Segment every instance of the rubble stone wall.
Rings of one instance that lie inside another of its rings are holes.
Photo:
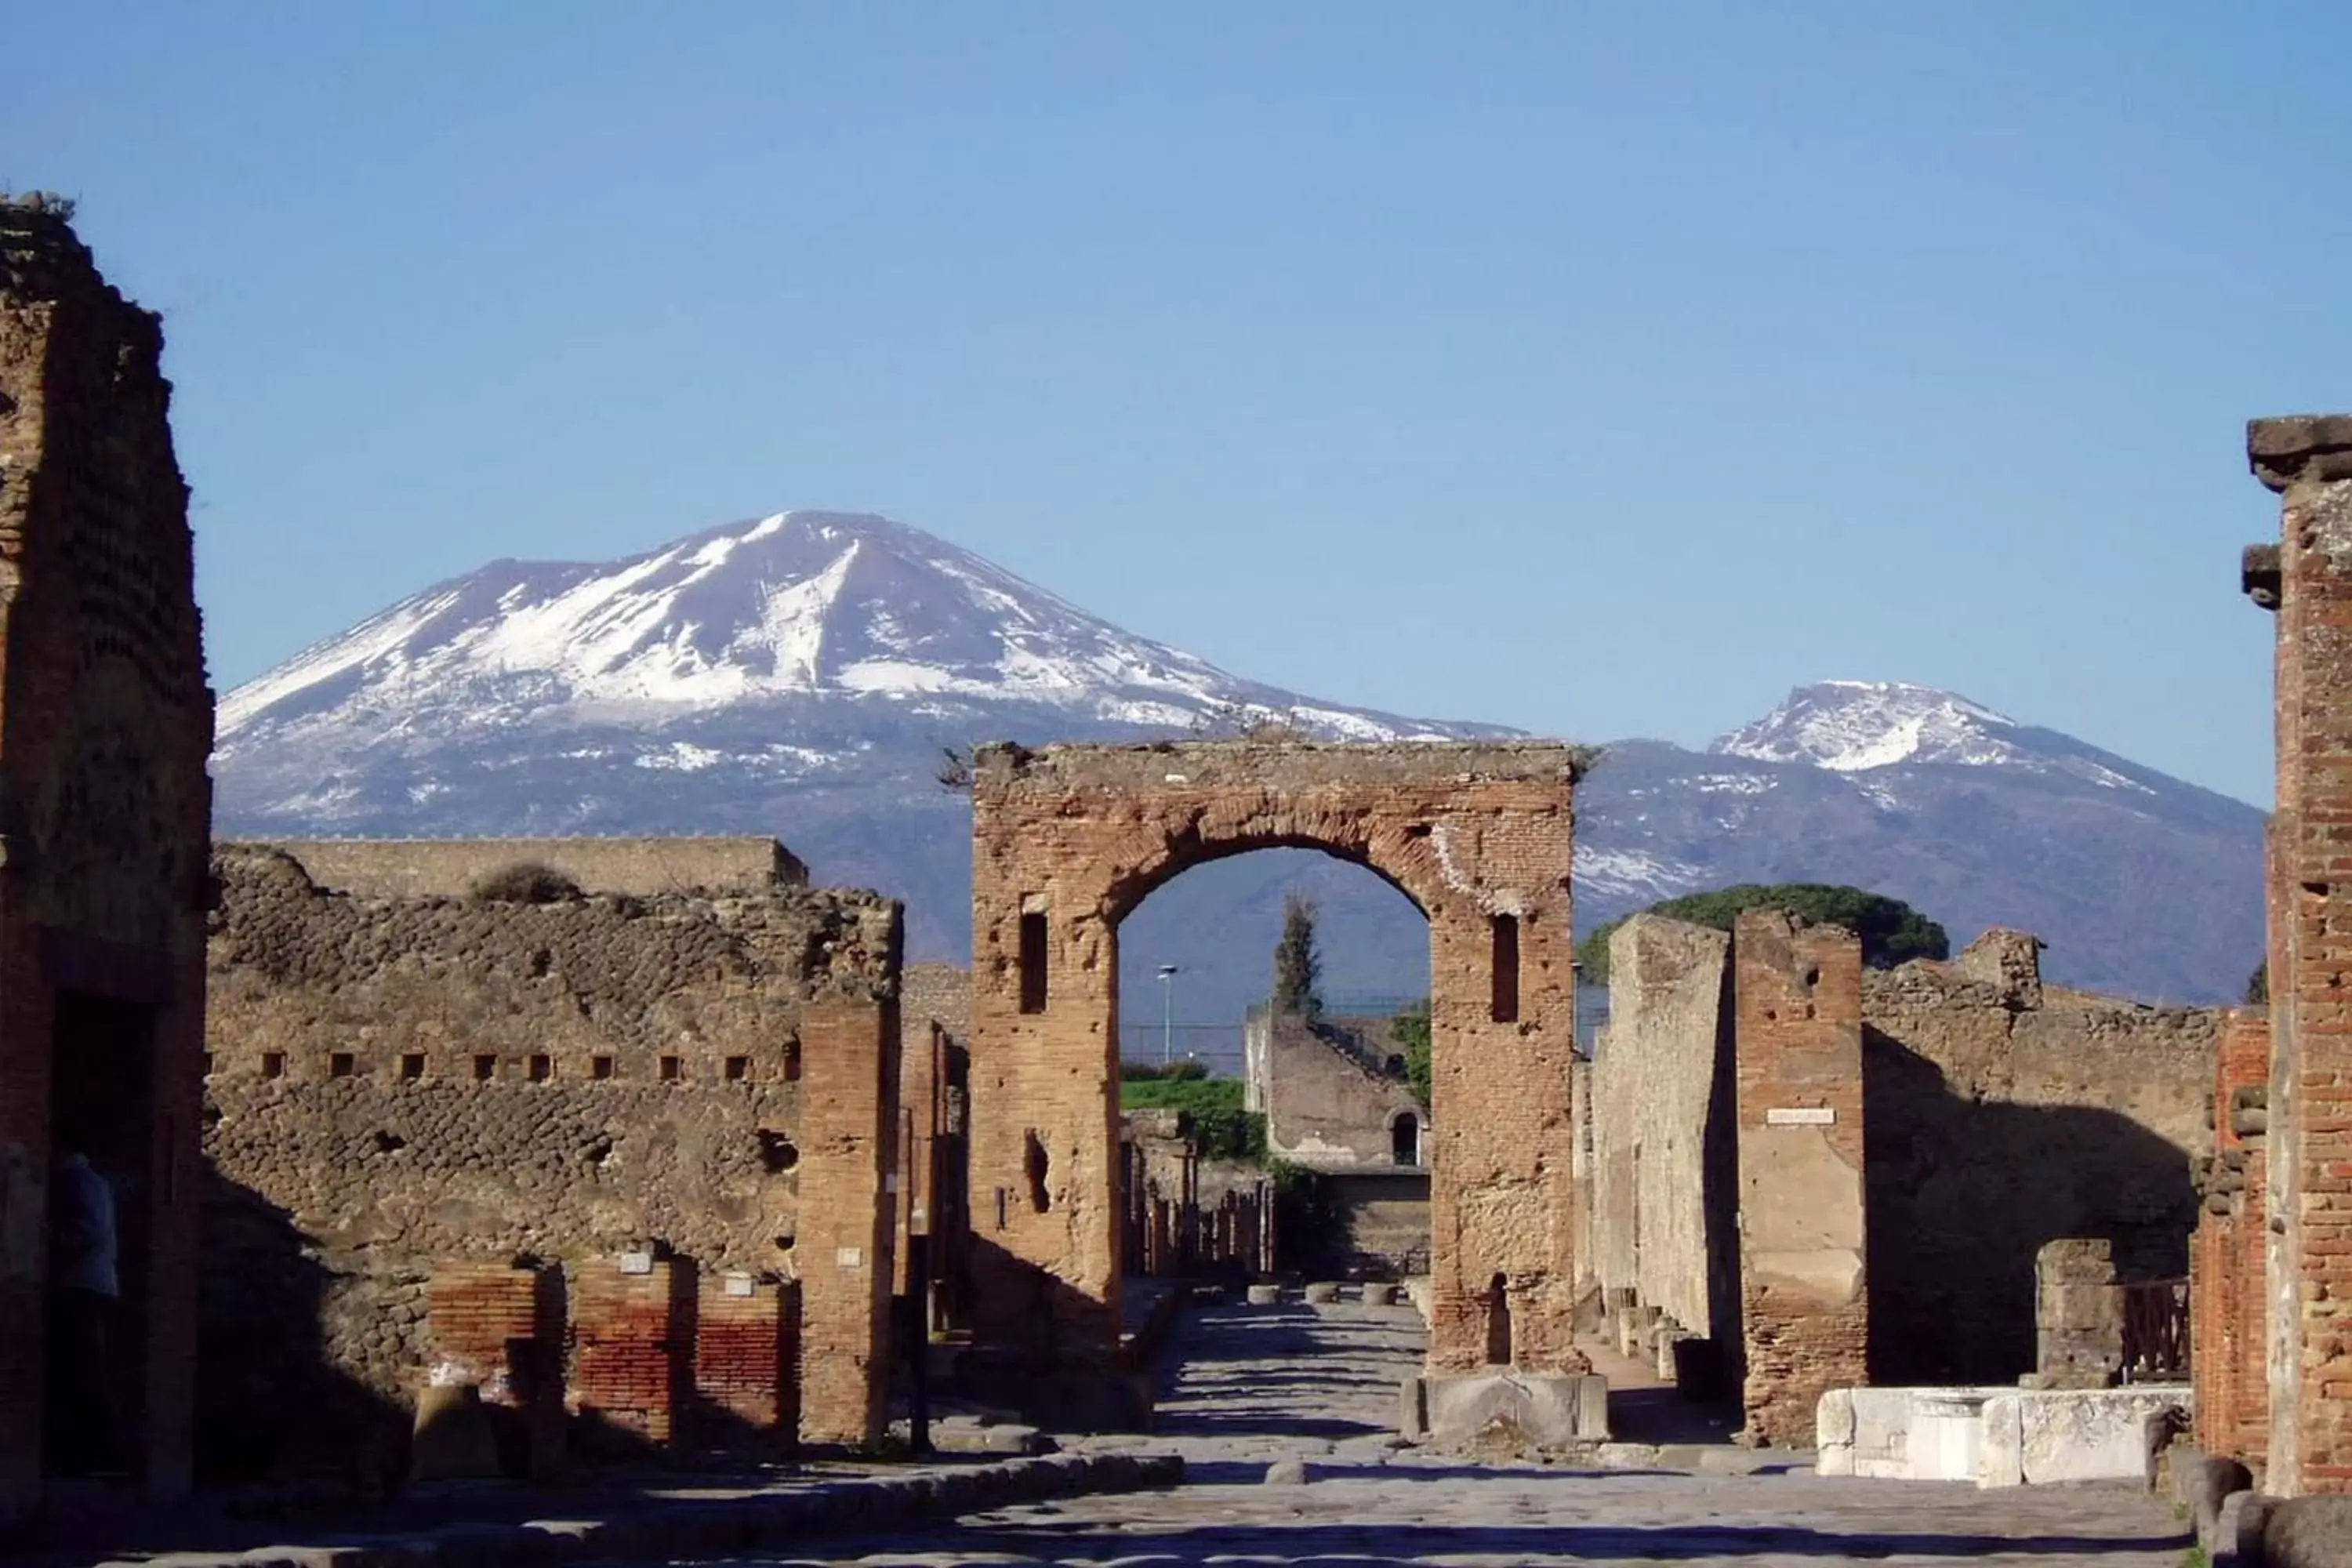
[[[288,840],[270,845],[297,858],[320,884],[362,898],[465,897],[481,878],[519,864],[544,865],[592,892],[647,896],[699,892],[753,892],[776,884],[806,885],[806,868],[774,838],[754,837],[676,837]]]
[[[244,1430],[244,1408],[263,1400],[278,1430],[287,1409],[331,1411],[344,1423],[408,1403],[426,1362],[423,1305],[436,1263],[530,1257],[570,1267],[637,1248],[662,1248],[704,1270],[798,1279],[803,1336],[826,1385],[803,1390],[803,1435],[814,1440],[864,1441],[877,1418],[892,1230],[885,1192],[895,1110],[899,910],[877,896],[775,886],[742,896],[590,897],[540,905],[353,897],[321,887],[282,849],[226,846],[215,861],[222,895],[211,941],[206,1302],[208,1419],[220,1431]]]
[[[2197,1210],[2191,1164],[2212,1149],[2207,1118],[2219,1015],[2212,1009],[2157,1007],[2042,985],[2034,937],[1997,929],[1947,964],[1923,961],[1864,973],[1864,1067],[1870,1134],[1869,1189],[1873,1380],[1884,1384],[1993,1384],[2036,1371],[2034,1259],[2046,1244],[2064,1238],[2102,1238],[2123,1283],[2183,1278]]]

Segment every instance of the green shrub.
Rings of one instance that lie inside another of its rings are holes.
[[[1779,909],[1809,924],[1832,924],[1854,931],[1862,940],[1864,963],[1884,969],[1915,958],[1945,959],[1950,952],[1946,930],[1900,900],[1849,886],[1800,883],[1769,885],[1747,884],[1663,900],[1643,911],[1728,931],[1741,911],[1753,908]],[[1585,983],[1605,985],[1609,978],[1609,941],[1623,918],[1602,924],[1578,943],[1575,952]]]
[[[1264,1163],[1266,1152],[1265,1115],[1243,1110],[1244,1086],[1238,1079],[1129,1078],[1122,1082],[1121,1103],[1122,1110],[1176,1110],[1188,1115],[1195,1145],[1204,1159]]]

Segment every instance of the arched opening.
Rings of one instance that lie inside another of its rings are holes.
[[[1311,847],[1245,846],[1196,859],[1137,886],[1111,935],[1118,969],[1117,1033],[1121,1068],[1124,1268],[1130,1276],[1213,1268],[1311,1279],[1404,1280],[1429,1270],[1428,1175],[1423,1161],[1429,1090],[1427,1008],[1431,973],[1430,924],[1412,897],[1368,865]],[[1286,930],[1301,904],[1311,936],[1303,980]],[[1271,1179],[1276,1162],[1297,1173],[1276,1194]],[[1169,1110],[1189,1113],[1189,1139],[1170,1124]],[[1252,1202],[1271,1206],[1271,1226]]]
[[[1391,1121],[1391,1131],[1392,1163],[1398,1166],[1416,1167],[1421,1164],[1420,1125],[1418,1118],[1411,1112],[1399,1113]]]

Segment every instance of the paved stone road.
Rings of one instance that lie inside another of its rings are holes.
[[[762,1563],[855,1563],[866,1568],[926,1568],[951,1564],[1053,1563],[1146,1568],[1201,1563],[1341,1568],[1353,1564],[1425,1563],[1470,1568],[1486,1564],[1719,1562],[1746,1568],[1815,1568],[1825,1560],[1865,1558],[1900,1563],[2101,1564],[2103,1568],[2179,1568],[2189,1540],[2166,1506],[2127,1488],[2030,1489],[1989,1494],[1961,1484],[1825,1480],[1782,1465],[1754,1474],[1568,1471],[1527,1465],[1477,1467],[1392,1446],[1398,1383],[1420,1355],[1419,1317],[1411,1309],[1335,1308],[1218,1309],[1194,1314],[1180,1342],[1181,1364],[1162,1396],[1160,1431],[1148,1446],[1184,1453],[1194,1482],[1174,1491],[1076,1500],[971,1516],[954,1526],[898,1537],[827,1542],[820,1557],[767,1557]],[[1307,1484],[1265,1484],[1268,1465],[1290,1459],[1306,1464]],[[1752,1462],[1734,1450],[1693,1454],[1710,1468]]]

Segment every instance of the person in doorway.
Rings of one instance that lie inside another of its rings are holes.
[[[52,1468],[64,1474],[102,1475],[119,1472],[121,1464],[114,1412],[113,1321],[120,1298],[116,1203],[111,1186],[82,1151],[79,1139],[60,1142],[52,1179],[49,1237],[49,1410]]]

